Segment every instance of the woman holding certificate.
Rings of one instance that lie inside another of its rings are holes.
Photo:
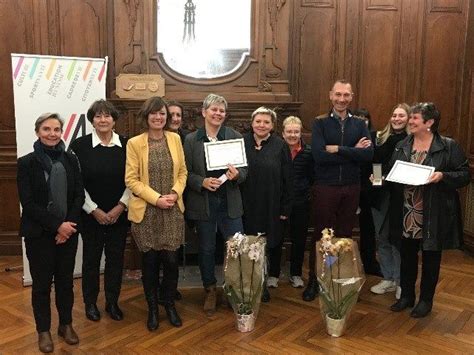
[[[401,264],[400,280],[401,288],[401,298],[391,306],[391,311],[398,312],[415,305],[415,286],[418,268],[418,251],[422,249],[422,271],[419,300],[417,306],[411,310],[411,317],[418,318],[427,316],[431,310],[436,286],[438,281],[442,250],[457,248],[462,244],[463,231],[459,198],[457,190],[470,182],[468,162],[460,146],[452,139],[442,136],[438,132],[440,114],[433,103],[418,103],[412,107],[409,122],[410,135],[396,145],[390,165],[393,165],[398,160],[435,168],[426,185],[415,186],[392,183],[390,213],[390,237],[392,242],[400,246]]]
[[[265,233],[267,240],[267,254],[269,262],[268,276],[261,300],[268,303],[270,296],[267,287],[278,288],[282,247],[282,221],[287,220],[290,215],[293,195],[293,180],[292,161],[289,148],[285,141],[272,132],[276,119],[276,113],[268,108],[260,107],[252,113],[252,131],[244,136],[245,146],[249,167],[248,177],[243,186],[244,218],[245,233],[250,234]]]
[[[167,106],[161,97],[153,97],[146,100],[138,114],[138,118],[146,132],[130,139],[127,144],[127,151],[125,178],[126,185],[132,192],[129,202],[129,211],[128,216],[132,224],[131,230],[135,241],[142,255],[142,281],[148,308],[147,328],[151,331],[158,329],[158,287],[162,288],[166,312],[169,322],[176,327],[180,327],[182,323],[174,304],[178,281],[178,250],[184,239],[184,207],[182,196],[186,182],[187,173],[181,140],[178,134],[165,130],[169,117]],[[163,264],[163,279],[159,286],[159,265]]]
[[[203,310],[209,316],[216,312],[216,287],[215,266],[216,232],[218,228],[225,240],[237,232],[243,232],[242,219],[243,209],[239,185],[244,181],[247,175],[247,168],[243,167],[237,168],[229,164],[223,169],[208,169],[209,161],[206,163],[204,144],[242,138],[239,132],[223,125],[226,116],[227,102],[224,97],[210,93],[203,101],[202,114],[204,118],[204,126],[186,136],[184,147],[188,172],[186,203],[186,217],[195,222],[199,239],[199,265],[203,284],[206,294]]]

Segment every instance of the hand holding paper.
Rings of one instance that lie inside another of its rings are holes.
[[[433,167],[397,160],[391,170],[386,179],[388,181],[394,182],[402,184],[415,186],[424,185],[431,182],[429,178],[433,175],[434,167]]]

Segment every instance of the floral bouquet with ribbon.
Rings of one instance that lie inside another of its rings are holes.
[[[330,335],[337,336],[341,336],[344,331],[346,322],[353,306],[355,305],[358,299],[358,295],[365,281],[365,275],[363,270],[357,245],[352,239],[346,238],[334,238],[334,230],[325,228],[322,232],[322,237],[316,246],[318,255],[317,272],[318,281],[320,288],[319,296],[320,308],[323,318],[326,322],[327,330]]]
[[[244,332],[253,330],[259,309],[264,280],[265,268],[265,246],[266,242],[265,238],[259,235],[255,236],[248,236],[237,232],[234,236],[227,241],[227,252],[224,271],[225,277],[225,284],[224,289],[230,303],[237,317],[237,329]]]

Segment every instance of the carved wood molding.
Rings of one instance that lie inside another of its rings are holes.
[[[301,0],[301,7],[314,7],[319,8],[334,8],[335,6],[334,0],[321,1],[319,0]]]
[[[442,0],[444,1],[436,0],[430,0],[429,5],[429,12],[437,12],[458,13],[462,13],[463,9],[463,0]]]

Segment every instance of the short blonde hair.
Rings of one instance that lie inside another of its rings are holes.
[[[251,116],[252,121],[252,123],[256,115],[260,114],[269,115],[271,118],[272,123],[275,125],[276,123],[277,115],[275,111],[270,109],[263,106],[261,106],[254,111]]]
[[[302,127],[302,123],[300,118],[296,116],[288,116],[288,117],[284,119],[283,123],[282,124],[284,130],[286,126],[292,124],[296,124],[300,126],[301,129]]]

